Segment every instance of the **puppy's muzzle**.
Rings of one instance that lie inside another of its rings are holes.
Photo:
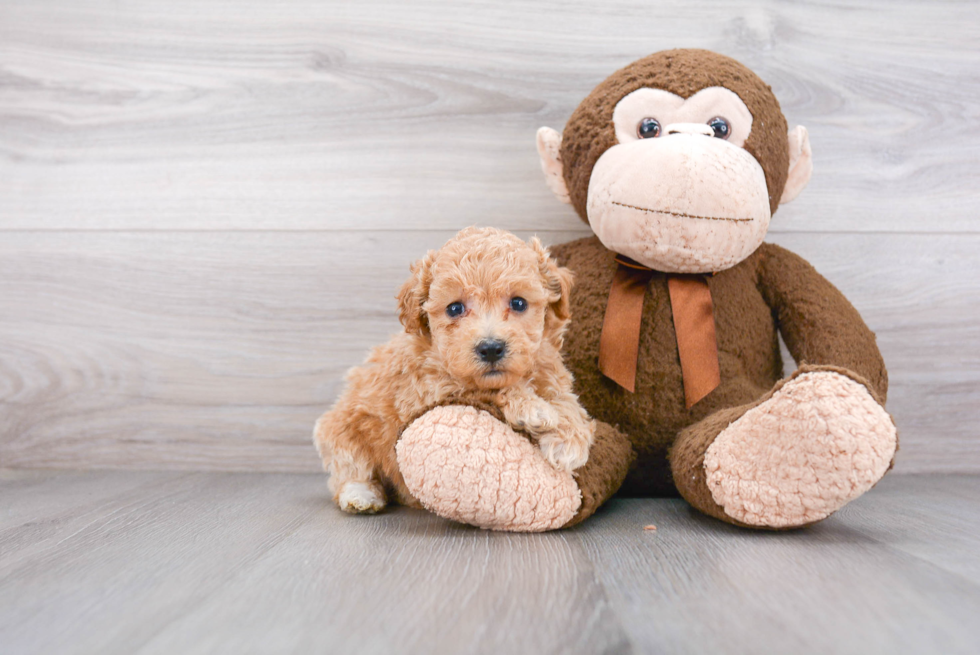
[[[505,341],[494,339],[486,339],[476,344],[475,351],[481,361],[491,364],[495,363],[502,359],[506,354],[507,347]]]

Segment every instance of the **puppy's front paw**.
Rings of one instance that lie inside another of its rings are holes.
[[[516,427],[523,429],[533,435],[537,435],[546,432],[554,430],[557,426],[559,422],[559,418],[558,414],[549,404],[542,400],[526,404],[516,422]]]
[[[349,481],[344,483],[337,497],[337,503],[341,510],[354,514],[374,514],[384,509],[386,502],[383,491],[376,483]]]
[[[559,433],[548,433],[539,438],[539,448],[544,456],[556,469],[571,472],[581,467],[588,461],[589,453],[589,444],[587,440],[575,438],[569,439]]]

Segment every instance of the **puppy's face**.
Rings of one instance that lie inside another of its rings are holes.
[[[548,339],[560,347],[561,336],[568,319],[568,295],[572,275],[555,264],[536,238],[528,243],[500,230],[470,228],[462,232],[438,251],[430,253],[413,267],[414,276],[403,288],[399,298],[402,302],[402,319],[408,331],[416,331],[428,337],[450,374],[468,386],[484,389],[500,389],[530,376],[543,343]],[[418,321],[412,320],[417,310]]]
[[[452,376],[480,388],[502,388],[530,375],[544,336],[545,313],[548,305],[546,293],[532,270],[503,271],[493,267],[476,267],[462,272],[457,262],[446,262],[444,258],[437,258],[428,300],[424,306],[427,315],[433,343]]]

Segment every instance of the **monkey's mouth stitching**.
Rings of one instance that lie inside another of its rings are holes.
[[[736,218],[724,217],[702,216],[687,214],[686,213],[663,210],[650,209],[623,203],[612,201],[612,204],[636,210],[651,213],[666,214],[679,217],[706,220],[712,220],[736,222],[752,222],[754,218]]]

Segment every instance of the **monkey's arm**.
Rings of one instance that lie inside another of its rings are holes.
[[[680,432],[670,454],[673,478],[682,496],[706,514],[740,525],[772,529],[798,527],[819,521],[871,488],[892,466],[898,442],[896,426],[883,407],[887,390],[887,373],[872,332],[844,296],[803,259],[779,247],[764,243],[757,252],[757,283],[799,368],[754,403],[721,409]]]
[[[765,243],[759,248],[758,286],[766,302],[773,311],[780,331],[790,352],[799,365],[828,366],[839,367],[857,374],[866,381],[874,395],[884,404],[888,386],[887,372],[873,333],[844,295],[801,257],[776,245]]]

